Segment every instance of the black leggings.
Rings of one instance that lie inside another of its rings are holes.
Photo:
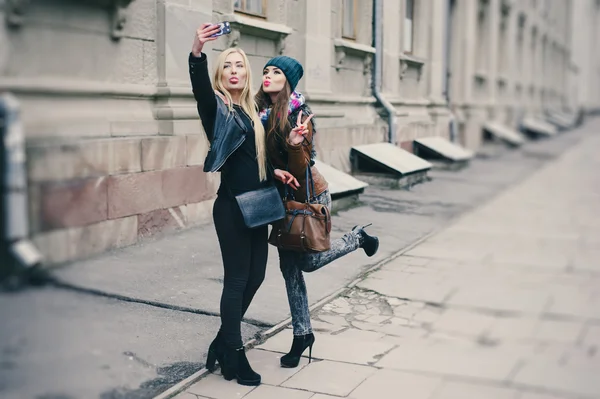
[[[254,296],[264,279],[268,254],[268,245],[267,238],[268,230],[267,226],[249,230],[244,224],[240,210],[235,200],[223,195],[218,195],[213,208],[213,217],[222,255],[224,270],[224,283],[220,305],[221,323],[221,333],[227,345],[236,349],[243,345],[241,334],[241,321]]]

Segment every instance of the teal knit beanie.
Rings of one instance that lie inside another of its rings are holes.
[[[266,63],[265,68],[269,66],[273,66],[278,68],[284,73],[292,91],[294,91],[299,81],[303,75],[303,67],[298,61],[293,58],[286,56],[278,56],[273,58]]]

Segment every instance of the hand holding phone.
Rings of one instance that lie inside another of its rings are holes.
[[[222,22],[220,23],[215,25],[219,27],[219,31],[215,34],[210,37],[218,37],[222,35],[230,34],[231,32],[230,22]]]
[[[205,23],[200,26],[197,30],[194,39],[192,50],[192,55],[195,57],[200,57],[203,49],[203,47],[206,42],[216,40],[218,36],[214,36],[222,30],[218,26],[211,23]]]

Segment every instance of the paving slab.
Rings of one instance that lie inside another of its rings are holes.
[[[395,346],[390,343],[357,339],[353,337],[343,336],[342,334],[332,335],[315,333],[315,343],[313,349],[313,356],[319,359],[325,359],[335,361],[367,365],[376,361],[382,355],[393,348]],[[287,329],[270,339],[264,344],[259,346],[260,349],[284,353],[288,352],[293,338],[291,330]],[[308,356],[308,349],[304,354]]]
[[[431,342],[426,339],[410,341],[384,356],[374,365],[381,367],[404,371],[433,373],[442,376],[458,376],[503,382],[507,380],[522,356],[519,352],[508,347],[507,350],[463,344],[459,345],[445,342]]]
[[[502,399],[516,399],[518,394],[517,390],[496,386],[491,386],[474,384],[462,382],[450,381],[452,382],[445,382],[435,394],[430,397],[430,399],[448,399],[469,398]]]
[[[436,389],[442,384],[442,378],[430,377],[414,374],[383,369],[378,371],[361,384],[350,394],[349,398],[354,399],[370,399],[374,398],[381,399],[395,399],[401,396],[413,399],[427,399],[431,398]]]
[[[269,385],[277,386],[281,384],[303,369],[308,363],[308,359],[305,357],[301,358],[298,367],[294,368],[282,368],[280,365],[280,359],[283,353],[264,350],[252,350],[247,353],[248,360],[254,368],[260,371],[262,378],[262,382]]]
[[[557,364],[550,364],[543,359],[526,363],[517,373],[513,380],[516,383],[531,386],[541,386],[547,389],[561,393],[573,393],[587,397],[594,398],[600,397],[600,380],[598,377],[598,370],[594,369],[577,367],[567,367]]]
[[[343,363],[324,360],[310,364],[282,385],[286,387],[300,389],[318,393],[341,396],[347,396],[358,386],[377,371],[376,368],[352,364]]]

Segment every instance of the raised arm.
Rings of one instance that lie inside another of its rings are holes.
[[[209,141],[213,141],[213,131],[217,105],[215,96],[211,82],[209,77],[206,54],[202,53],[203,47],[206,42],[215,40],[217,37],[210,37],[219,31],[218,26],[208,23],[204,23],[196,32],[191,52],[189,56],[189,71],[194,97],[197,103],[198,112]]]

